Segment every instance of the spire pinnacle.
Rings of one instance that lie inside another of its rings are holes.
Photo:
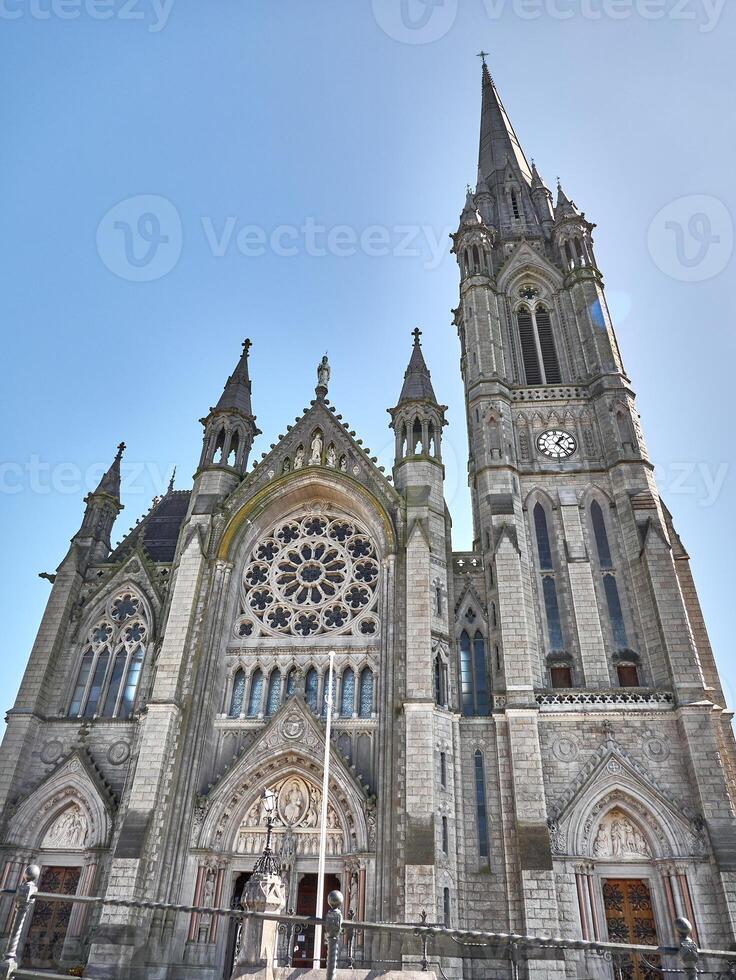
[[[417,327],[412,331],[413,345],[411,356],[405,375],[399,402],[420,400],[429,401],[436,404],[436,398],[431,381],[431,376],[422,353],[421,342],[422,331]]]
[[[482,52],[477,56],[482,58],[482,104],[479,155],[479,168],[482,175],[488,181],[494,172],[504,170],[509,159],[527,182],[531,183],[531,174],[530,167],[486,63],[487,52]]]
[[[242,343],[242,353],[235,369],[228,379],[216,408],[221,409],[235,409],[247,416],[252,416],[251,395],[251,385],[249,377],[248,358],[252,344],[249,338]]]
[[[121,480],[120,475],[121,460],[126,447],[125,443],[122,442],[118,445],[116,454],[112,463],[101,479],[95,493],[96,494],[104,493],[118,500],[120,495],[120,484]]]
[[[169,483],[167,493],[172,493],[174,490],[177,467],[175,466],[172,473]]]

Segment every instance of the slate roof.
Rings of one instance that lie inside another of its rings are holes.
[[[151,560],[156,562],[169,563],[173,560],[180,530],[189,505],[190,491],[181,491],[171,490],[158,500],[137,526],[133,528],[115,548],[107,559],[107,563],[117,563],[141,545]]]

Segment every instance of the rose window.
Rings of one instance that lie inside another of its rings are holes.
[[[375,547],[369,535],[357,523],[320,514],[314,514],[300,519],[281,522],[254,546],[243,572],[243,597],[241,613],[235,626],[235,634],[239,639],[284,635],[307,637],[332,633],[352,633],[357,636],[370,637],[378,633],[376,610],[380,566]]]

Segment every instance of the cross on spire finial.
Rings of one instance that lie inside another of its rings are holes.
[[[485,68],[486,65],[486,58],[489,57],[489,52],[487,52],[483,50],[480,51],[477,56],[478,57],[482,59],[482,63]]]
[[[415,346],[420,346],[421,342],[420,343],[420,338],[423,332],[417,327],[412,333],[413,339],[414,337],[414,342]]]
[[[242,344],[243,352],[247,357],[250,349],[252,347],[252,343],[250,339],[246,339]]]
[[[116,459],[120,460],[126,448],[126,444],[122,441],[117,448],[117,454]]]

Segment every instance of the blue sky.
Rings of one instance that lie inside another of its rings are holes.
[[[0,0],[2,259],[0,311],[4,343],[0,454],[0,517],[3,545],[1,598],[5,640],[0,675],[5,706],[11,705],[50,588],[36,573],[55,569],[82,517],[84,496],[125,438],[124,505],[115,540],[141,515],[177,465],[179,488],[188,485],[200,451],[200,418],[214,403],[247,335],[251,337],[254,404],[261,429],[259,455],[314,397],[315,365],[326,349],[332,364],[331,400],[372,449],[390,464],[391,441],[385,408],[396,403],[415,325],[420,324],[437,394],[450,406],[445,452],[456,548],[471,545],[462,391],[450,309],[457,304],[457,271],[447,246],[476,164],[482,47],[523,144],[551,186],[556,174],[597,227],[597,254],[663,492],[691,552],[706,617],[730,693],[736,679],[730,644],[734,441],[729,409],[734,357],[733,158],[732,56],[736,10],[716,0],[461,0],[311,0]]]

